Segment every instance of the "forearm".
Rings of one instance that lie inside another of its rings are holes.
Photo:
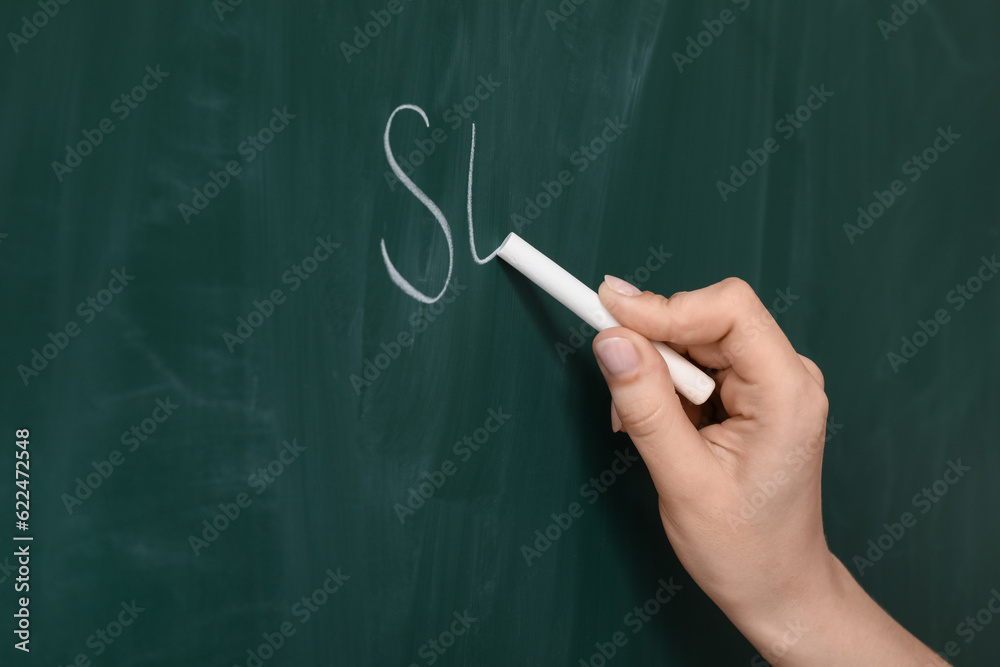
[[[943,666],[948,664],[887,614],[861,587],[842,564],[831,554],[819,577],[817,586],[799,599],[790,600],[785,604],[761,610],[744,609],[730,616],[734,623],[774,667],[832,667],[836,666],[921,667]]]

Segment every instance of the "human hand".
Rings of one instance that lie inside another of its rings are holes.
[[[812,570],[828,560],[820,507],[820,475],[827,409],[822,376],[815,364],[797,354],[748,284],[733,278],[697,291],[667,297],[614,285],[632,296],[614,291],[611,277],[600,288],[601,301],[624,328],[605,330],[595,339],[594,350],[611,390],[617,417],[645,460],[658,491],[664,528],[681,562],[706,593],[724,609],[738,608],[773,595],[781,595],[812,577]],[[666,366],[648,340],[664,341],[706,368],[714,369],[725,420],[696,429],[708,407],[693,406],[675,392]],[[748,521],[740,511],[755,496],[766,499]],[[804,447],[816,455],[801,456]]]
[[[678,293],[668,299],[608,276],[599,291],[603,304],[623,326],[602,331],[594,340],[594,351],[613,397],[612,422],[628,433],[646,463],[658,493],[661,519],[673,548],[689,574],[769,660],[784,656],[783,664],[875,664],[867,661],[936,657],[877,607],[828,549],[823,530],[821,508],[821,470],[828,404],[820,368],[796,352],[749,285],[732,278],[696,291]],[[662,341],[716,374],[715,406],[694,406],[675,393],[666,364],[649,341]],[[898,640],[903,653],[837,655],[846,636],[862,636],[877,629]],[[809,641],[801,641],[801,635],[812,630]]]

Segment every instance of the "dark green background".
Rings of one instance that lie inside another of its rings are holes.
[[[587,345],[563,362],[554,348],[578,321],[505,266],[473,264],[464,223],[471,121],[478,131],[474,204],[480,255],[496,247],[532,198],[611,117],[629,126],[522,235],[592,286],[606,273],[631,274],[659,247],[673,255],[642,287],[670,294],[735,275],[748,279],[769,306],[780,289],[801,297],[777,319],[797,348],[825,370],[833,418],[844,427],[826,446],[824,488],[825,526],[832,549],[848,564],[957,459],[972,468],[860,581],[879,602],[936,651],[957,640],[960,665],[989,665],[1000,650],[1000,622],[964,642],[955,625],[982,608],[998,586],[998,280],[956,313],[945,296],[999,249],[1000,12],[987,2],[930,0],[886,41],[876,24],[892,12],[889,2],[672,2],[585,2],[553,30],[544,14],[558,2],[410,3],[348,64],[340,48],[385,2],[245,2],[220,19],[210,0],[131,3],[72,1],[16,53],[5,38],[0,50],[0,313],[1,496],[12,536],[14,429],[31,429],[31,657],[12,651],[13,580],[0,582],[4,664],[65,665],[82,652],[101,665],[246,665],[246,651],[289,620],[298,630],[266,665],[424,665],[419,648],[465,610],[478,619],[437,665],[578,665],[670,576],[684,588],[615,658],[612,664],[749,665],[755,652],[683,571],[664,536],[647,472],[632,468],[529,568],[519,551],[630,443],[609,431],[608,393]],[[447,216],[455,242],[453,283],[466,288],[371,385],[356,393],[349,379],[426,311],[390,283],[378,249],[382,237],[403,274],[426,293],[441,289],[449,261],[441,230],[409,193],[386,186],[382,133],[391,110],[406,102],[427,110],[430,130],[412,112],[398,114],[391,139],[400,154],[441,127],[448,137],[413,177]],[[850,243],[842,227],[949,125],[962,138],[864,234]],[[16,369],[77,315],[76,307],[123,266],[136,279],[26,386]],[[61,497],[121,445],[118,438],[168,397],[181,407],[70,515]],[[942,307],[953,319],[897,374],[885,356]],[[459,470],[402,526],[392,507],[448,458]],[[715,184],[772,135],[781,149],[725,203]],[[196,558],[188,539],[241,491],[254,498],[238,519]],[[276,287],[289,299],[231,354],[222,338]],[[232,159],[243,172],[188,225],[177,209]],[[98,659],[86,639],[133,599],[147,611]],[[116,129],[60,183],[50,166],[108,116]],[[339,568],[351,578],[305,625],[298,625],[291,606]],[[285,106],[296,117],[253,163],[243,162],[237,146]],[[681,73],[671,57],[727,7],[736,19]],[[123,121],[109,107],[158,63],[170,76]],[[451,450],[500,405],[512,418],[466,463]],[[293,438],[307,449],[259,496],[247,480]],[[318,235],[341,246],[293,293],[280,276],[314,249]],[[773,126],[822,85],[835,95],[788,141]],[[443,116],[491,74],[502,85],[456,129]],[[5,35],[39,7],[19,0],[0,9]]]

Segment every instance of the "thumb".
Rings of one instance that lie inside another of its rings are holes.
[[[596,358],[611,392],[614,406],[624,431],[628,433],[648,467],[661,497],[667,488],[676,489],[678,484],[691,484],[699,475],[693,473],[703,469],[708,452],[700,435],[688,418],[677,395],[667,367],[662,357],[646,338],[628,329],[618,327],[605,330],[595,338],[593,347]]]

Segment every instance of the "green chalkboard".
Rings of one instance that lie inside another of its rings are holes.
[[[825,524],[830,545],[878,602],[936,651],[954,643],[956,665],[991,665],[1000,650],[1000,623],[967,625],[998,591],[998,370],[1000,214],[997,155],[1000,144],[1000,10],[981,2],[546,1],[477,3],[190,0],[163,2],[15,0],[0,8],[0,147],[0,371],[0,496],[3,506],[0,588],[4,665],[760,665],[763,661],[680,567],[662,531],[651,481],[625,435],[610,433],[608,394],[580,321],[508,266],[474,260],[467,225],[473,124],[477,135],[471,205],[480,259],[514,230],[592,287],[609,272],[661,293],[694,289],[734,275],[750,281],[797,348],[825,370],[832,422],[824,463]],[[393,174],[384,149],[386,124],[402,104],[394,118],[388,139],[399,166],[441,213],[438,218]],[[421,303],[392,282],[382,246],[401,277],[438,302]],[[26,529],[18,529],[14,494],[29,486]],[[885,534],[905,511],[917,518],[900,538]],[[609,660],[599,652],[618,630],[628,638]],[[15,648],[21,622],[29,625],[29,654]],[[16,477],[17,454],[30,462],[30,478]],[[20,575],[17,551],[30,552]]]

